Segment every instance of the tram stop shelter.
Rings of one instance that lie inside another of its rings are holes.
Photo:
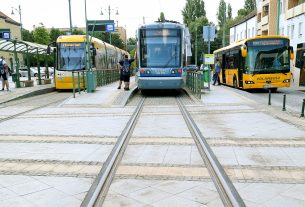
[[[13,53],[14,57],[14,62],[11,58],[10,61],[11,68],[13,72],[12,77],[14,82],[16,82],[16,87],[19,88],[21,87],[21,82],[23,82],[25,87],[33,86],[33,80],[31,80],[30,61],[30,55],[36,55],[37,57],[38,79],[38,84],[41,85],[42,83],[40,64],[41,57],[42,58],[44,58],[44,61],[46,69],[46,77],[45,81],[47,84],[47,82],[51,83],[51,80],[49,80],[49,73],[47,59],[48,54],[47,53],[47,45],[43,45],[35,43],[25,41],[0,39],[0,53],[1,51]],[[19,71],[20,67],[19,60],[17,54],[24,54],[27,61],[28,80],[26,81],[20,81],[20,75]],[[14,67],[15,64],[15,69]]]

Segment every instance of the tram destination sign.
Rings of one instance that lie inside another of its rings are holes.
[[[87,23],[88,27],[88,31],[91,32],[91,31],[98,32],[114,32],[115,30],[114,20],[88,20]]]
[[[250,41],[248,42],[248,46],[274,46],[283,45],[284,43],[284,41],[280,39],[269,39],[263,40],[265,39],[259,39],[261,40],[256,40]]]

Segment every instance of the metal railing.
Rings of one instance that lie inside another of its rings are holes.
[[[201,99],[201,90],[203,83],[202,77],[203,75],[199,72],[187,71],[186,84],[186,85],[194,95],[200,99]]]
[[[119,70],[117,69],[97,69],[96,72],[97,86],[101,86],[109,84],[119,80],[120,78]]]

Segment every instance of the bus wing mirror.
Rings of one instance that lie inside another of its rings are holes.
[[[245,45],[244,44],[241,48],[241,53],[242,57],[245,57],[243,58],[247,57],[247,46]]]
[[[290,59],[293,60],[294,58],[294,51],[292,46],[289,47],[290,53]]]

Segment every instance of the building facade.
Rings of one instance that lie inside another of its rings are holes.
[[[0,38],[2,38],[2,33],[5,32],[10,32],[11,34],[11,39],[14,39],[21,40],[21,32],[20,27],[21,27],[20,23],[17,22],[12,19],[2,12],[0,10]],[[0,56],[3,56],[7,61],[9,64],[12,60],[15,65],[15,62],[13,53],[6,52],[2,51],[0,51]],[[18,57],[21,64],[23,63],[23,56],[20,54],[18,54]]]
[[[247,38],[255,37],[257,34],[257,22],[256,11],[253,11],[239,22],[234,25],[234,26],[230,28],[230,43],[237,42],[235,41],[241,40]]]

